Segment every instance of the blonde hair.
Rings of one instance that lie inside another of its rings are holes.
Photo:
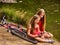
[[[36,14],[39,15],[41,15],[42,12],[45,12],[44,9],[39,9]]]

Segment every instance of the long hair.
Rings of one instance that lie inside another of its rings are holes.
[[[36,13],[39,17],[41,14],[43,10],[45,13],[44,9],[41,9]],[[43,23],[41,24],[44,25],[44,15],[43,18],[42,18],[39,20]]]
[[[31,20],[30,22],[31,26],[31,27],[32,33],[35,27],[35,20],[39,17],[34,16]]]

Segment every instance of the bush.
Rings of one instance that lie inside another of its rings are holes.
[[[1,10],[0,19],[2,16],[5,15],[7,18],[8,21],[11,21],[19,24],[21,24],[25,26],[26,25],[26,19],[24,17],[27,12],[23,10],[20,11],[19,10],[16,10],[12,8],[6,8],[4,7],[2,8],[2,10]],[[4,12],[2,13],[2,12]],[[3,14],[4,13],[4,14]]]

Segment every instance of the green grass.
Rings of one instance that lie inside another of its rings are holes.
[[[21,0],[24,2],[20,3],[19,2],[15,4],[9,4],[5,3],[7,4],[0,3],[0,12],[5,12],[8,18],[8,20],[15,22],[19,24],[26,25],[30,18],[36,13],[39,8],[44,8],[46,12],[47,17],[47,21],[46,30],[52,33],[57,40],[60,41],[60,35],[59,37],[60,33],[60,2],[59,4],[60,0]]]

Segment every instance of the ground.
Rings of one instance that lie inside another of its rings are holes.
[[[11,34],[12,33],[7,32],[7,29],[3,27],[0,27],[0,45],[34,45],[36,44],[33,44],[22,39],[18,37]],[[40,42],[37,44],[36,45],[60,45],[60,43],[57,41],[55,41],[54,44],[44,43],[40,43]]]

